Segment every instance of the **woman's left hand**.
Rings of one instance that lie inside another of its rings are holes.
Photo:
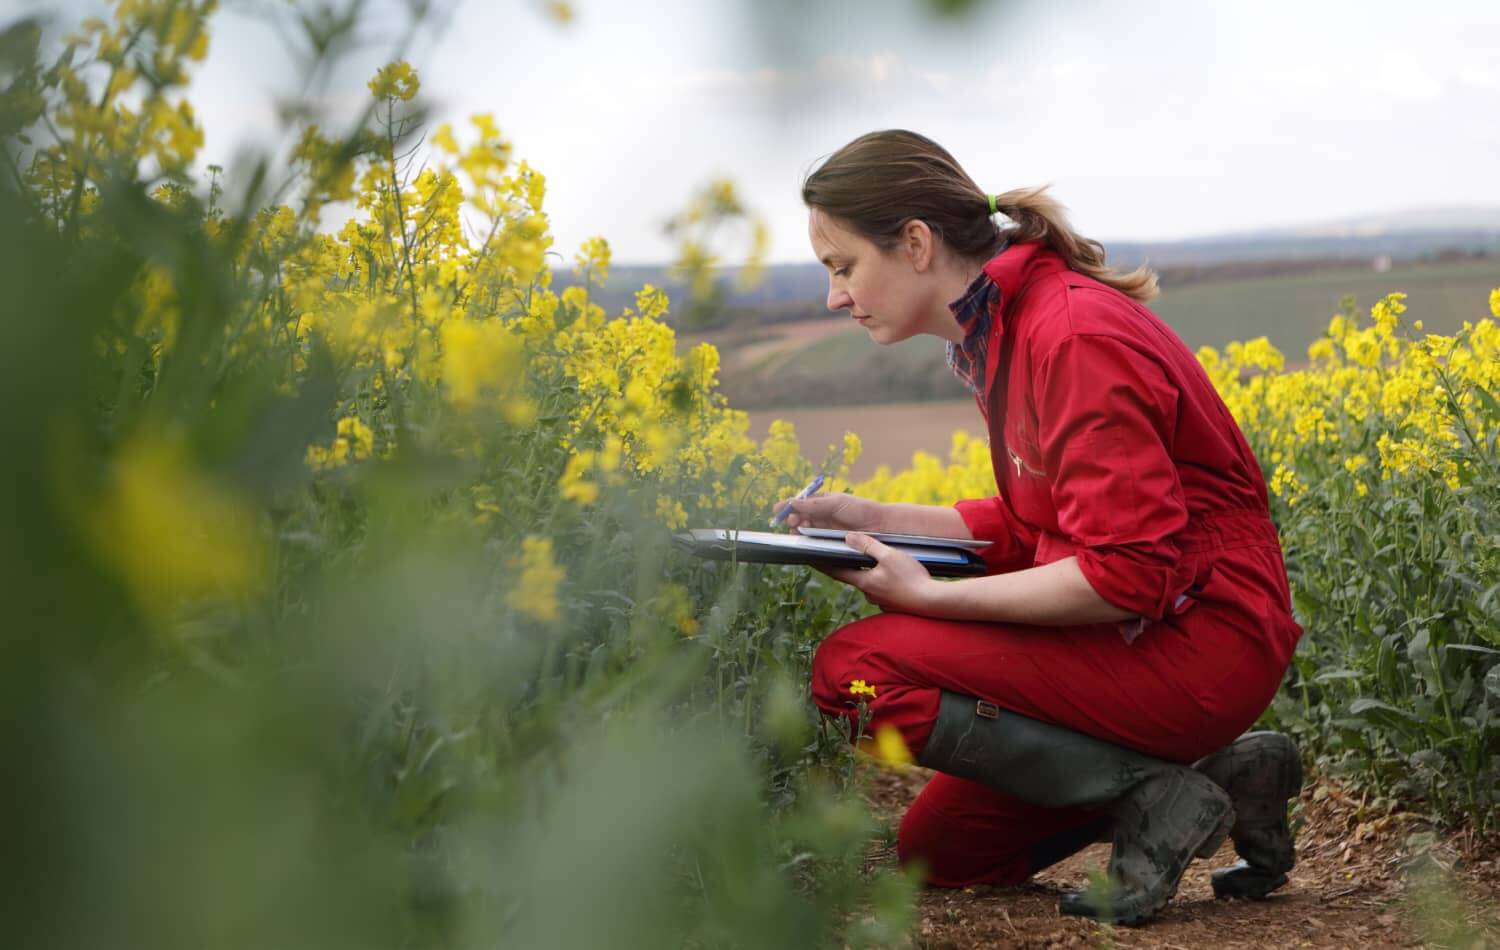
[[[921,564],[908,554],[892,548],[866,534],[850,531],[844,540],[849,546],[876,559],[878,563],[874,568],[817,568],[825,574],[859,589],[868,601],[886,610],[920,614],[929,610],[940,583]]]

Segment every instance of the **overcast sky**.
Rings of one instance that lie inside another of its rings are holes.
[[[956,22],[934,18],[918,0],[795,3],[790,0],[574,0],[575,21],[560,27],[533,2],[462,3],[443,29],[409,51],[436,117],[461,123],[470,112],[491,111],[517,152],[549,176],[548,208],[558,249],[569,255],[587,236],[606,236],[618,262],[659,262],[672,253],[659,228],[697,183],[725,174],[772,224],[772,260],[811,260],[798,184],[816,160],[864,131],[905,126],[947,146],[981,185],[995,191],[1050,182],[1082,232],[1101,239],[1168,239],[1432,206],[1500,205],[1500,2],[1266,0],[1237,4],[1184,1],[979,3],[977,13]],[[263,20],[245,15],[229,0],[214,29],[209,59],[196,72],[191,96],[207,133],[201,160],[229,165],[242,144],[276,132],[274,98],[289,91],[295,67]],[[372,40],[338,85],[354,95],[391,46],[396,28]],[[68,2],[68,18],[98,3]]]

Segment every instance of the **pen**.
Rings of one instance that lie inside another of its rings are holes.
[[[808,497],[818,490],[823,484],[825,479],[823,475],[819,474],[793,498],[800,499]],[[792,510],[792,506],[789,502],[778,511],[769,523],[772,528],[782,523],[787,516]]]

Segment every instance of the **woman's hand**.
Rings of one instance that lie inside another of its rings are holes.
[[[844,493],[823,493],[799,499],[785,499],[776,505],[774,511],[780,511],[783,506],[791,503],[792,511],[788,513],[785,523],[790,529],[801,526],[834,529],[880,531],[883,504],[869,499],[860,498]]]
[[[865,534],[850,531],[845,540],[849,546],[875,558],[878,563],[874,568],[816,568],[827,575],[859,589],[868,601],[886,610],[917,614],[926,613],[936,598],[937,588],[942,582],[933,578],[926,568],[908,554],[894,549]]]

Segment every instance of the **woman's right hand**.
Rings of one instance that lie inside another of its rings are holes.
[[[792,508],[784,522],[789,528],[806,527],[868,531],[880,531],[884,505],[876,501],[838,492],[817,494],[804,498],[782,500],[773,508],[773,512],[781,510],[784,505],[791,504]]]

